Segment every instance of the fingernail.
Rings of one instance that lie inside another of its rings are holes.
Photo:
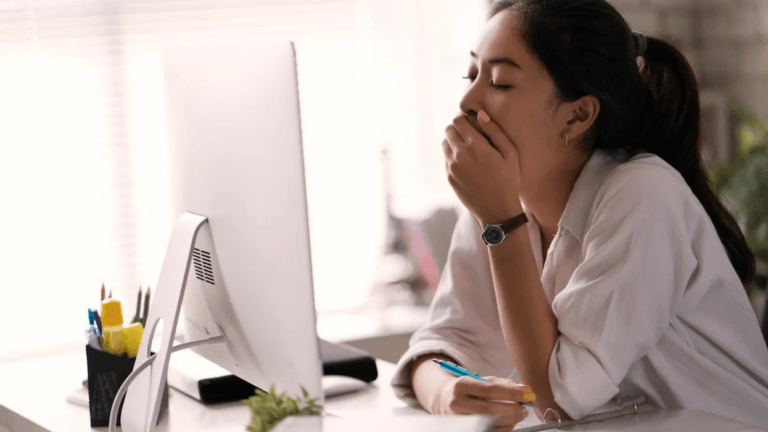
[[[536,396],[535,394],[531,392],[528,392],[524,394],[524,400],[527,402],[533,402],[536,400]]]
[[[490,119],[490,118],[487,113],[486,113],[482,110],[480,110],[477,115],[477,117],[482,121],[480,122],[486,123],[491,120]]]

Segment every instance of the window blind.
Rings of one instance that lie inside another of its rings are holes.
[[[142,0],[108,1],[45,0],[7,1],[0,2],[0,140],[4,152],[0,162],[3,210],[0,214],[4,300],[0,302],[0,321],[4,329],[0,361],[83,344],[87,307],[96,308],[102,281],[122,303],[125,321],[132,319],[137,289],[156,284],[175,215],[170,215],[163,91],[162,48],[167,44],[244,42],[266,38],[291,39],[296,43],[316,303],[319,311],[353,307],[365,301],[383,247],[385,223],[383,181],[379,154],[384,145],[391,150],[393,190],[396,210],[403,215],[419,215],[438,205],[457,202],[445,180],[441,146],[443,129],[457,111],[471,48],[478,39],[487,6],[485,0],[287,0],[263,1],[205,0]]]

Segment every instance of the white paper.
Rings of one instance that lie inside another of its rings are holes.
[[[271,432],[357,432],[362,431],[375,432],[489,432],[496,421],[495,417],[487,416],[453,415],[439,416],[378,414],[374,415],[343,417],[302,416],[291,416],[286,418],[273,428]]]

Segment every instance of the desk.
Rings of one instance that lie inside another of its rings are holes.
[[[90,428],[89,408],[66,402],[66,394],[80,386],[87,375],[85,352],[84,348],[72,352],[39,358],[0,363],[0,432],[52,432],[107,431],[106,427]],[[242,401],[206,406],[174,389],[169,389],[169,412],[158,425],[157,432],[194,431],[243,432],[250,421],[250,411]],[[327,399],[326,409],[331,412],[369,411],[386,412],[391,410],[395,412],[425,415],[424,411],[408,407],[394,396],[389,383],[395,368],[394,364],[377,359],[379,377],[368,389],[352,394]]]
[[[107,431],[106,427],[91,429],[88,408],[67,402],[66,394],[81,385],[87,374],[85,348],[67,353],[31,359],[0,363],[0,432],[64,432]],[[157,432],[196,431],[243,432],[250,421],[250,412],[243,402],[236,402],[207,406],[173,389],[169,389],[169,412],[158,425]],[[639,417],[627,417],[577,427],[569,430],[600,432],[618,431],[627,432],[653,431],[658,432],[707,432],[711,431],[760,432],[758,429],[715,415],[688,410],[662,410]],[[426,415],[425,411],[408,407],[394,396],[389,383],[395,368],[394,364],[377,359],[379,378],[367,389],[357,393],[328,399],[325,406],[329,412],[343,414],[372,412],[417,415]],[[519,427],[540,423],[532,413]]]

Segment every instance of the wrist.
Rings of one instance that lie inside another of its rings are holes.
[[[453,359],[445,355],[434,353],[429,353],[417,357],[412,361],[410,375],[411,373],[411,384],[417,400],[424,409],[432,414],[439,414],[443,412],[443,404],[445,387],[455,378],[451,375],[432,363],[432,359],[445,360],[453,363],[457,362]]]
[[[500,223],[490,223],[484,226],[481,238],[487,246],[497,246],[503,243],[506,238],[517,231],[525,224],[528,222],[527,216],[523,211],[515,216]]]
[[[517,216],[525,212],[520,204],[509,208],[496,214],[492,215],[484,216],[477,218],[478,222],[480,223],[482,228],[484,228],[488,225],[493,224],[500,224]]]

